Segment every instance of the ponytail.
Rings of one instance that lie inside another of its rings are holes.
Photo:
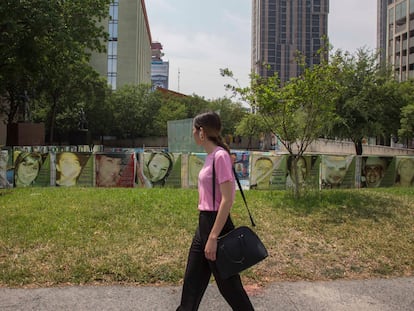
[[[209,137],[210,141],[211,140],[217,145],[221,147],[227,151],[230,155],[230,150],[229,146],[225,143],[221,135],[217,135],[219,136]]]

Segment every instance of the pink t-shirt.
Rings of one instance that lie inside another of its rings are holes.
[[[199,200],[198,209],[201,211],[216,211],[219,209],[221,198],[220,184],[221,184],[227,181],[231,181],[233,185],[232,197],[232,201],[234,201],[235,193],[235,181],[233,173],[231,156],[223,147],[217,147],[212,153],[207,155],[203,168],[200,171],[198,178],[198,184]],[[213,208],[213,190],[212,181],[213,159],[215,162],[215,172],[216,176],[215,185],[215,205]]]

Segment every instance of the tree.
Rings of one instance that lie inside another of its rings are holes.
[[[398,135],[400,140],[400,142],[404,143],[407,147],[412,147],[412,141],[414,137],[414,81],[410,80],[412,81],[407,81],[400,84],[400,94],[402,94],[403,101],[403,105],[401,109],[401,113],[400,128],[398,131]]]
[[[377,136],[386,139],[396,134],[399,127],[399,111],[401,103],[401,97],[398,90],[399,86],[392,76],[390,70],[379,66],[377,59],[377,55],[365,49],[359,49],[355,55],[338,50],[333,57],[339,69],[336,79],[342,87],[341,95],[337,102],[336,107],[337,119],[328,135],[344,139],[349,139],[354,143],[357,156],[362,154],[362,141],[364,137],[368,137]]]
[[[203,112],[209,109],[209,102],[202,97],[199,96],[195,94],[191,95],[193,96],[186,96],[179,100],[185,105],[187,114],[187,118],[192,118],[194,117],[201,112]]]
[[[176,99],[172,98],[168,98],[162,101],[161,106],[159,110],[154,118],[154,131],[153,135],[163,136],[167,136],[168,129],[167,126],[168,121],[174,120],[187,119],[187,114],[185,105],[177,97]]]
[[[220,115],[223,127],[222,131],[223,135],[235,135],[236,127],[237,125],[242,119],[246,114],[246,112],[241,103],[233,102],[228,98],[220,98],[210,102],[209,106],[210,110],[218,112]]]
[[[33,87],[37,77],[37,73],[41,70],[40,62],[44,50],[41,43],[43,38],[47,35],[48,29],[52,27],[47,27],[49,17],[47,15],[49,12],[43,8],[47,5],[46,1],[3,1],[0,5],[0,55],[2,55],[0,62],[0,93],[5,100],[2,106],[2,113],[6,114],[8,123],[16,122],[19,109],[27,102],[26,95],[31,96]]]
[[[293,165],[296,165],[298,160],[303,154],[311,143],[326,132],[334,117],[335,103],[339,93],[340,87],[335,78],[337,71],[336,65],[325,61],[310,68],[305,68],[302,75],[289,81],[282,87],[277,74],[266,79],[256,75],[251,74],[251,86],[246,88],[235,87],[231,89],[250,102],[251,107],[261,115],[268,130],[278,137],[281,142],[293,158]],[[296,181],[295,196],[300,194],[299,186]],[[227,69],[222,73],[231,74]]]
[[[252,138],[257,137],[262,133],[267,131],[268,129],[264,123],[264,121],[261,115],[255,114],[246,114],[241,120],[237,126],[236,129],[235,134],[241,136],[246,137],[248,138],[248,142],[247,149],[251,148]]]
[[[88,123],[88,129],[92,131],[102,129],[102,125],[108,124],[104,115],[111,111],[101,111],[106,105],[106,98],[109,94],[107,83],[86,61],[76,61],[67,65],[59,76],[49,72],[45,72],[42,81],[39,81],[38,88],[41,97],[35,98],[36,109],[41,109],[41,113],[35,112],[36,117],[35,121],[46,123],[47,137],[49,137],[49,142],[55,141],[57,137],[61,138],[67,136],[68,132],[78,129],[79,117],[79,110],[81,107],[84,109]],[[94,120],[100,116],[105,120]]]
[[[107,38],[103,26],[99,26],[99,21],[108,16],[109,0],[100,0],[96,1],[88,0],[56,1],[38,0],[30,1],[3,1],[0,7],[0,55],[5,56],[0,62],[0,92],[6,99],[7,105],[2,106],[3,112],[7,114],[9,123],[15,122],[23,99],[27,105],[26,93],[30,102],[46,100],[41,106],[46,110],[45,106],[49,103],[50,107],[45,115],[50,119],[46,120],[50,127],[50,139],[53,140],[55,122],[58,117],[58,113],[68,109],[61,102],[68,102],[62,98],[68,94],[68,90],[73,91],[66,86],[76,84],[69,81],[80,81],[75,74],[82,74],[81,66],[85,68],[89,58],[89,51],[97,50],[101,52],[105,48],[102,43]]]
[[[142,85],[126,85],[114,92],[111,97],[111,104],[114,109],[114,116],[115,130],[114,134],[121,138],[130,138],[151,136],[156,131],[154,127],[154,121],[158,113],[161,106],[160,94],[157,92],[153,92],[150,85],[140,84]]]
[[[399,136],[401,137],[402,141],[404,141],[406,146],[409,147],[410,145],[410,141],[412,141],[414,137],[414,103],[411,103],[402,108],[401,128],[398,132]]]

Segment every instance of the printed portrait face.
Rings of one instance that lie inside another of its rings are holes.
[[[58,185],[71,186],[76,184],[77,179],[80,174],[82,168],[78,157],[75,153],[69,152],[63,152],[58,155],[58,159],[56,165],[56,170],[59,172],[60,176],[56,182]]]
[[[198,183],[198,175],[204,164],[204,160],[192,153],[189,157],[189,165],[188,169],[189,177],[189,182],[190,186],[196,186]]]
[[[154,153],[147,164],[148,178],[149,178],[151,182],[156,182],[160,181],[165,178],[171,168],[172,164],[171,158],[170,160],[167,155],[162,153]]]
[[[269,188],[270,180],[273,168],[273,163],[271,159],[269,158],[264,157],[257,159],[254,165],[252,175],[252,184],[256,184],[258,189],[267,189]]]
[[[333,186],[339,186],[345,176],[345,175],[347,171],[347,162],[345,158],[344,157],[334,156],[327,156],[322,159],[324,159],[325,177],[326,182]]]
[[[386,163],[385,160],[378,157],[368,157],[365,162],[364,169],[364,174],[367,188],[368,187],[378,187],[384,175],[386,167]]]
[[[40,155],[36,155],[24,152],[18,156],[16,161],[15,174],[15,180],[16,186],[28,186],[32,184],[38,175],[40,168],[41,164],[41,160]]]
[[[397,171],[398,185],[404,187],[412,186],[412,185],[414,181],[414,158],[403,158],[399,160],[397,167]]]
[[[236,163],[235,166],[235,170],[238,174],[242,174],[243,172],[243,164],[241,163]]]
[[[96,155],[96,163],[97,167],[96,168],[97,172],[96,177],[96,182],[97,186],[108,187],[112,186],[116,186],[119,180],[122,166],[122,159],[120,158],[112,157],[104,155]]]

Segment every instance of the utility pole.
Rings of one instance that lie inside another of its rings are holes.
[[[180,92],[180,70],[178,67],[178,90],[176,91]]]

